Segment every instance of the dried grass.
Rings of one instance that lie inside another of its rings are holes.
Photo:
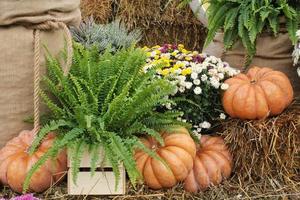
[[[144,37],[140,44],[141,46],[145,45],[149,46],[153,46],[157,44],[162,45],[166,43],[175,44],[184,44],[188,49],[201,51],[202,49],[204,40],[206,36],[206,31],[202,26],[198,25],[179,25],[159,24],[151,24],[145,29],[143,29],[143,33]]]
[[[234,170],[241,182],[250,182],[255,183],[265,179],[277,180],[291,186],[295,185],[300,182],[300,104],[295,104],[280,116],[260,121],[251,121],[231,120],[224,124],[224,130],[221,134],[224,138],[234,156],[235,165]]]
[[[112,13],[112,0],[81,0],[81,10],[83,18],[90,16],[92,16],[100,23],[107,23],[111,17]]]

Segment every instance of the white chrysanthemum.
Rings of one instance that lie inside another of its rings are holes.
[[[296,33],[296,35],[300,40],[300,31],[299,29]]]
[[[223,80],[225,78],[223,73],[218,73],[218,76],[220,80]]]
[[[208,78],[206,74],[203,74],[201,77],[201,81],[203,81],[203,82],[208,80]]]
[[[193,80],[194,85],[200,85],[201,81],[198,79],[194,79],[196,80]]]
[[[202,63],[202,67],[203,69],[207,69],[208,66],[210,66],[210,63],[209,63],[205,61],[205,62]]]
[[[209,75],[212,76],[219,74],[218,73],[217,69],[212,68],[214,69],[209,69],[208,72]]]
[[[221,86],[222,91],[223,90],[227,90],[229,87],[229,85],[225,83],[224,82]]]
[[[196,132],[197,131],[199,134],[201,132],[202,128],[197,128]]]
[[[223,113],[221,113],[219,117],[221,117],[219,118],[223,120],[226,119],[226,115]]]
[[[194,72],[191,74],[191,78],[195,80],[196,79],[198,78],[198,73]]]
[[[194,89],[194,93],[197,95],[201,94],[202,93],[202,89],[199,87],[195,87]]]
[[[211,77],[210,79],[210,83],[214,88],[218,89],[220,87],[220,83],[215,77]]]
[[[179,88],[179,92],[184,93],[185,91],[185,87],[181,86]]]
[[[205,129],[209,129],[211,126],[211,124],[209,122],[205,121],[201,123],[200,126]]]
[[[179,81],[179,82],[187,80],[186,79],[186,77],[181,75],[182,76],[178,76],[177,78]]]
[[[297,65],[299,63],[300,59],[300,41],[299,44],[296,45],[293,53],[294,65]]]
[[[192,82],[185,82],[185,87],[188,89],[192,89],[190,88],[194,85],[193,84]]]
[[[300,67],[298,67],[297,70],[298,75],[300,78]]]

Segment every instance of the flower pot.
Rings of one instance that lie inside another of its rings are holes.
[[[103,150],[100,150],[99,155],[101,159],[100,160],[97,165],[98,167],[95,172],[94,176],[91,176],[91,168],[90,163],[91,157],[87,150],[84,153],[80,165],[78,177],[76,183],[73,182],[72,175],[72,166],[70,156],[68,159],[68,194],[71,195],[120,195],[125,194],[126,186],[126,174],[124,166],[122,165],[119,166],[120,174],[120,179],[116,189],[115,187],[116,179],[112,169],[112,166],[107,162],[103,160],[104,156]]]

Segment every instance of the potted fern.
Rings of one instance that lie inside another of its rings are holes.
[[[293,45],[297,42],[296,31],[298,30],[300,22],[300,0],[265,0],[261,1],[245,0],[204,0],[200,2],[209,4],[207,11],[208,21],[208,34],[206,40],[204,52],[218,57],[227,62],[233,67],[246,69],[247,67],[255,65],[262,66],[267,66],[283,72],[287,74],[293,83],[296,95],[300,93],[300,84],[298,80],[297,75],[292,59]],[[191,0],[182,0],[185,2]]]
[[[28,189],[28,184],[32,175],[48,159],[56,155],[60,149],[68,148],[71,168],[69,173],[75,184],[78,177],[79,171],[84,155],[88,152],[90,159],[90,167],[93,176],[99,167],[106,167],[107,163],[113,170],[115,180],[107,183],[115,183],[115,190],[120,183],[124,185],[121,164],[125,168],[131,182],[134,186],[140,176],[133,157],[134,149],[141,149],[152,155],[150,151],[141,143],[138,137],[147,134],[161,141],[159,130],[166,130],[177,125],[187,125],[176,120],[182,113],[173,111],[165,112],[156,112],[155,108],[171,101],[164,98],[174,92],[174,86],[166,79],[152,80],[155,70],[150,73],[143,73],[142,69],[145,64],[146,56],[143,50],[131,48],[111,54],[108,49],[102,56],[97,47],[85,48],[75,42],[73,64],[69,75],[65,77],[58,61],[50,56],[47,57],[48,75],[44,80],[47,90],[41,93],[42,98],[51,111],[50,121],[43,126],[33,143],[30,151],[34,152],[44,137],[50,132],[54,131],[57,135],[57,139],[52,147],[33,167],[29,172],[24,185],[24,190]],[[92,188],[87,188],[79,194],[100,194]],[[103,194],[117,194],[112,191],[105,190]],[[104,152],[105,159],[100,157],[100,151]],[[80,181],[78,184],[87,184]],[[53,96],[56,100],[51,100]],[[120,193],[125,193],[122,189]]]

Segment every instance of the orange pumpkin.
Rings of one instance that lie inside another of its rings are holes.
[[[185,180],[184,185],[185,190],[192,192],[196,192],[200,189],[201,190],[205,190],[211,185],[216,185],[220,184],[223,178],[227,178],[230,176],[232,168],[232,158],[230,153],[224,143],[223,139],[219,137],[202,136],[200,142],[194,162],[193,170],[191,170],[188,176]]]
[[[37,150],[33,155],[29,155],[27,152],[33,140],[33,131],[22,131],[19,135],[8,142],[4,148],[0,150],[0,182],[11,187],[15,191],[21,193],[24,181],[27,174],[33,165],[51,146],[55,138],[55,134],[50,134],[46,137]],[[67,169],[67,158],[66,153],[67,152],[63,151],[58,154],[57,158],[48,160],[40,169],[35,172],[30,182],[29,190],[35,192],[40,192],[44,191],[50,187],[54,183],[62,179]]]
[[[227,114],[234,118],[247,119],[261,119],[265,118],[269,116],[274,116],[279,114],[283,112],[286,107],[292,102],[293,98],[293,89],[291,84],[288,78],[284,73],[267,68],[254,67],[249,70],[247,74],[240,74],[236,76],[225,81],[229,86],[228,90],[225,91],[223,98],[223,106]]]
[[[193,166],[193,160],[196,154],[196,146],[193,140],[190,136],[188,132],[185,128],[180,128],[171,133],[161,133],[164,141],[164,146],[159,145],[157,141],[152,138],[145,138],[141,139],[145,146],[154,151],[169,167],[169,168],[159,160],[151,157],[146,153],[142,151],[138,151],[135,153],[135,157],[138,169],[143,176],[145,184],[146,184],[153,189],[168,188],[176,185],[179,181],[183,181],[187,176],[189,172]]]

